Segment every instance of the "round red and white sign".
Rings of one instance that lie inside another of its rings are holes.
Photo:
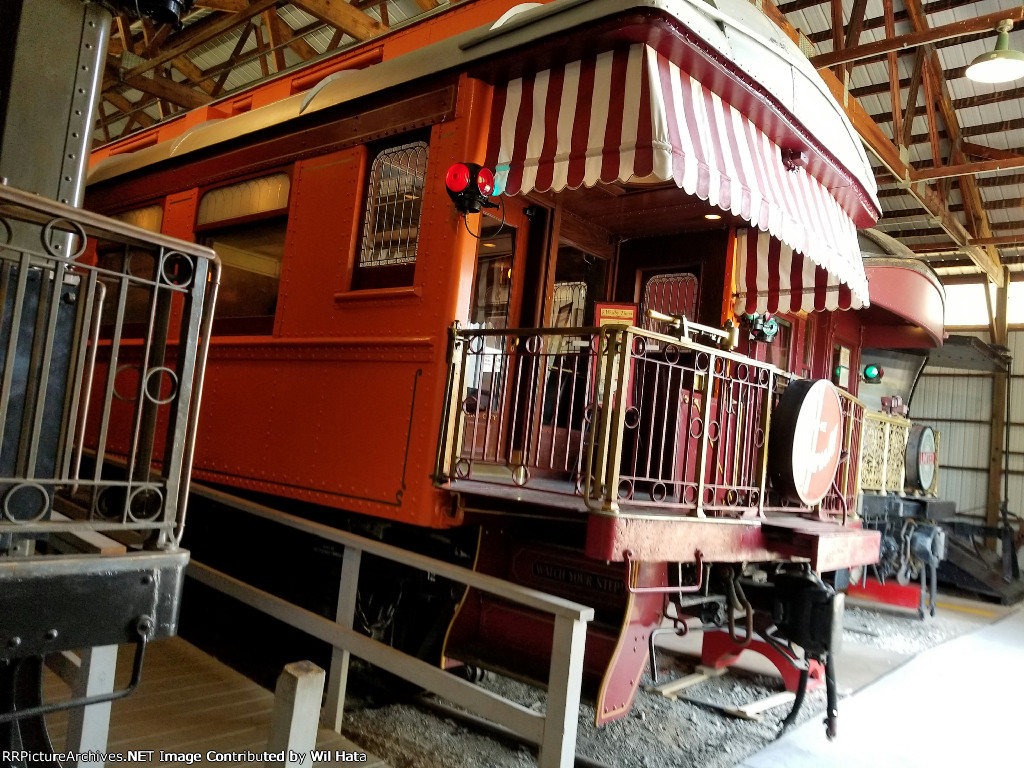
[[[923,425],[916,425],[911,428],[908,441],[906,455],[906,474],[907,486],[918,491],[930,491],[935,481],[937,461],[936,452],[936,440],[934,431],[930,427]]]
[[[809,505],[817,504],[826,496],[832,486],[840,460],[842,447],[843,419],[840,397],[834,385],[826,380],[808,381],[802,380],[791,383],[781,397],[772,419],[768,461],[773,485],[787,499]]]

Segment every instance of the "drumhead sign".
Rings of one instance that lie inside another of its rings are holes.
[[[916,425],[910,429],[905,458],[907,486],[916,491],[931,491],[935,481],[937,461],[936,452],[936,435],[930,426]]]
[[[840,397],[834,385],[826,380],[809,381],[802,380],[792,382],[783,394],[772,420],[768,455],[769,471],[774,488],[788,500],[810,505],[818,504],[828,493],[835,477],[841,455],[843,427],[843,418]]]

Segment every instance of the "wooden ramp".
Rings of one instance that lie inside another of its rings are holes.
[[[180,638],[176,637],[152,643],[147,650],[141,684],[136,693],[113,703],[107,752],[123,754],[132,750],[154,750],[149,765],[180,768],[188,763],[161,759],[161,753],[201,753],[203,765],[208,765],[207,752],[212,750],[223,756],[237,752],[266,753],[274,698],[273,694]],[[367,753],[366,761],[346,759],[337,752],[366,753],[362,749],[334,731],[321,727],[317,740],[317,750],[329,750],[332,759],[313,762],[307,755],[301,766],[362,765],[371,768],[390,768],[383,760]],[[60,752],[64,745],[67,715],[62,712],[47,717],[47,721],[56,751]],[[44,688],[46,702],[69,698],[69,688],[54,674],[48,672]],[[132,650],[123,646],[118,655],[117,687],[125,687],[130,677]],[[217,764],[264,764],[242,758],[237,760],[227,759]]]

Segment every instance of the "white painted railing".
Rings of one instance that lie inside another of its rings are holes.
[[[187,573],[197,580],[334,646],[323,721],[338,732],[341,728],[350,654],[355,656],[437,694],[489,720],[500,724],[539,746],[539,768],[570,768],[574,763],[586,627],[595,615],[592,608],[561,598],[284,513],[202,487],[193,487],[192,493],[339,544],[344,550],[336,621],[332,621],[192,560]],[[548,701],[545,713],[538,713],[360,633],[353,628],[360,563],[363,552],[413,567],[551,615],[555,621],[548,681]]]

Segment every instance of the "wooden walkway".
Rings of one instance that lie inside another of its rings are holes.
[[[203,764],[209,764],[208,751],[214,751],[219,765],[264,764],[261,760],[251,760],[246,753],[261,755],[266,752],[274,695],[178,637],[154,642],[147,650],[141,684],[136,692],[112,705],[108,752],[124,755],[129,751],[153,750],[148,765],[182,767],[183,761],[161,760],[161,753],[200,753]],[[362,749],[334,731],[321,727],[317,741],[317,750],[329,750],[332,759],[312,761],[308,755],[301,765],[361,765],[370,768],[389,768],[383,760],[368,754],[365,759],[347,760],[337,752],[365,754]],[[60,753],[64,743],[67,717],[65,713],[56,713],[46,719],[55,748]],[[53,674],[48,672],[44,688],[46,702],[69,698],[69,689]],[[133,651],[123,646],[118,655],[117,687],[125,687],[129,679]],[[235,760],[231,753],[244,753]]]

